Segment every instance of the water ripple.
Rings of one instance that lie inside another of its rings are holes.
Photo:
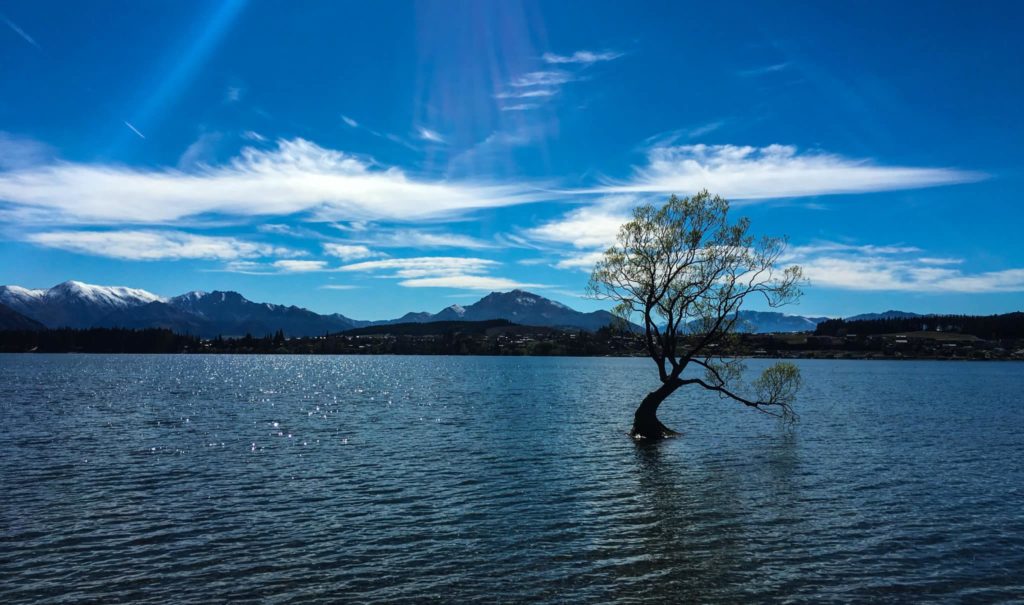
[[[355,357],[19,356],[0,356],[0,490],[0,601],[5,603],[412,602],[506,603],[797,602],[1011,602],[1024,600],[1024,368],[1021,364],[801,361],[806,387],[799,405],[803,422],[793,431],[704,393],[680,393],[667,403],[662,417],[684,436],[662,444],[637,446],[624,436],[632,405],[653,385],[644,360]]]

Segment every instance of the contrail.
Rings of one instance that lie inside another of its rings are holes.
[[[131,130],[141,138],[144,139],[146,138],[136,127],[129,122],[124,120],[124,124]]]
[[[16,33],[29,43],[37,48],[40,48],[39,44],[28,34],[12,21],[4,14],[0,13],[0,18]]]

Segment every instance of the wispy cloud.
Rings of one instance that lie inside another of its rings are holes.
[[[564,258],[556,262],[554,266],[560,269],[577,269],[589,272],[604,256],[604,252],[600,250],[586,252],[572,253]]]
[[[322,271],[327,268],[327,262],[322,260],[280,260],[272,262],[272,267],[288,273],[301,273]]]
[[[418,288],[430,287],[475,290],[492,290],[537,287],[541,284],[531,284],[486,274],[501,264],[493,260],[469,257],[414,257],[376,260],[342,266],[339,270],[351,272],[384,273],[384,277],[401,280],[397,284],[403,287]]]
[[[917,262],[928,265],[958,265],[964,263],[964,259],[954,258],[922,257],[917,259]]]
[[[611,61],[621,57],[625,54],[619,52],[611,51],[594,52],[585,50],[579,50],[570,55],[560,55],[552,53],[545,53],[542,57],[545,63],[552,64],[583,64],[587,65],[599,62]]]
[[[19,26],[11,20],[5,14],[0,13],[0,18],[6,23],[8,27],[25,41],[35,47],[40,48],[39,44],[35,40],[35,39],[26,32]]]
[[[179,159],[178,164],[178,169],[187,169],[209,163],[215,158],[216,147],[223,138],[223,134],[219,132],[207,132],[201,134],[182,154]]]
[[[329,237],[313,229],[307,227],[280,223],[264,223],[257,226],[257,230],[263,233],[270,233],[295,238],[307,240],[319,240],[330,239]]]
[[[364,245],[358,245],[334,243],[324,243],[323,248],[325,254],[338,258],[345,262],[381,256],[381,253],[376,252]]]
[[[561,70],[546,70],[530,72],[512,79],[509,83],[510,87],[521,88],[543,86],[558,86],[572,81],[576,78],[572,73]]]
[[[282,247],[246,241],[231,237],[205,236],[176,231],[134,230],[108,231],[64,231],[35,232],[26,236],[25,240],[38,245],[88,255],[140,261],[194,259],[225,260],[272,256],[296,256],[298,252]]]
[[[371,229],[372,224],[367,221],[350,221],[346,222],[336,222],[331,224],[330,226],[340,231],[348,233],[361,233]]]
[[[256,131],[248,130],[242,133],[242,138],[246,140],[257,142],[264,142],[268,139]]]
[[[520,104],[508,105],[504,105],[500,107],[501,111],[526,111],[538,108],[541,104],[533,103],[518,103]]]
[[[589,271],[601,257],[604,250],[614,243],[621,225],[629,220],[631,209],[641,201],[633,195],[613,195],[600,198],[590,205],[576,208],[559,217],[523,231],[521,236],[524,241],[533,243],[547,252],[560,258],[553,263],[554,268]]]
[[[326,284],[318,287],[318,289],[344,291],[358,289],[362,288],[362,286],[346,284]]]
[[[606,248],[614,242],[622,224],[628,220],[630,210],[637,202],[636,198],[629,196],[610,196],[590,205],[577,208],[558,218],[525,230],[523,234],[530,239],[553,244],[568,245],[575,249]]]
[[[396,168],[381,169],[369,160],[319,146],[305,139],[279,140],[273,149],[246,148],[229,163],[193,171],[135,169],[117,165],[60,163],[0,173],[0,199],[26,209],[49,209],[51,222],[112,223],[165,223],[213,213],[231,216],[281,216],[306,212],[317,220],[379,220],[410,221],[454,216],[475,210],[551,199],[557,196],[520,185],[497,185],[411,178]]]
[[[4,131],[0,131],[0,170],[11,170],[27,168],[52,161],[55,156],[54,151],[47,145],[33,139],[12,134]]]
[[[669,147],[682,139],[693,140],[707,135],[719,130],[725,126],[727,122],[726,120],[717,120],[690,127],[677,129],[661,132],[646,138],[639,149],[647,153],[654,149]]]
[[[813,285],[855,290],[884,291],[980,293],[1013,292],[1024,292],[1024,268],[974,273],[967,273],[960,270],[918,265],[911,261],[871,258],[859,259],[837,258],[820,258],[803,264],[804,272]]]
[[[215,271],[258,276],[270,276],[328,272],[334,272],[338,269],[330,267],[328,262],[323,260],[294,260],[287,259],[270,262],[259,262],[247,260],[236,260],[228,262],[223,268]]]
[[[680,147],[655,148],[649,153],[650,165],[637,171],[632,182],[612,185],[586,191],[606,194],[588,205],[576,208],[557,218],[523,230],[520,235],[527,241],[543,245],[546,252],[562,257],[554,263],[555,268],[589,270],[600,258],[601,252],[615,242],[620,226],[629,220],[632,209],[644,200],[644,195],[699,191],[705,188],[732,199],[759,199],[887,190],[931,186],[979,179],[982,175],[949,169],[886,167],[826,154],[800,155],[794,148],[777,146],[765,148],[696,145]],[[864,256],[903,254],[920,254],[921,250],[912,246],[858,246],[834,242],[818,242],[789,249],[792,258],[808,258],[831,254],[858,254]]]
[[[376,228],[364,235],[356,237],[356,240],[376,247],[395,248],[458,248],[474,250],[489,249],[497,247],[495,243],[479,239],[468,235],[455,233],[434,231],[422,229],[390,229]]]
[[[958,266],[965,264],[963,259],[920,256],[921,249],[913,246],[895,245],[853,245],[829,242],[793,247],[787,251],[784,262],[799,264],[813,287],[819,287],[864,291],[890,291],[928,293],[944,292],[952,293],[1024,292],[1024,268],[1014,268],[994,271],[967,271]]]
[[[124,121],[125,126],[129,128],[132,132],[144,140],[146,138],[144,134],[137,129],[134,125],[127,121]]]
[[[530,72],[512,79],[508,84],[508,89],[495,94],[494,97],[500,101],[499,107],[503,111],[525,111],[535,109],[550,101],[558,95],[563,85],[576,79],[571,72],[559,70]]]
[[[409,279],[398,282],[400,286],[412,288],[444,288],[489,291],[493,291],[544,287],[544,284],[527,283],[505,278],[488,276],[466,275],[453,275],[451,276]]]
[[[388,272],[391,277],[398,278],[413,278],[450,275],[457,274],[480,274],[501,264],[494,260],[470,257],[413,257],[411,258],[397,258],[368,261],[342,266],[340,271],[357,272]]]
[[[870,244],[860,245],[835,242],[816,242],[809,244],[789,247],[786,253],[788,257],[805,257],[813,255],[828,253],[854,253],[864,255],[885,255],[910,254],[922,252],[919,247],[896,244],[886,245],[874,245]]]
[[[375,136],[381,137],[405,148],[415,151],[420,151],[420,149],[400,136],[392,133],[381,133],[368,129],[366,130]]]
[[[521,125],[512,130],[501,130],[493,132],[476,144],[449,159],[449,174],[487,174],[495,172],[496,167],[505,166],[512,162],[509,155],[512,149],[528,146],[542,140],[546,132],[546,125]]]
[[[705,188],[733,200],[781,198],[884,191],[929,187],[976,181],[986,178],[985,174],[950,168],[925,168],[879,165],[866,160],[858,160],[823,152],[799,152],[796,147],[784,145],[761,147],[726,145],[685,145],[650,149],[648,156],[648,164],[636,170],[632,178],[624,182],[610,182],[605,186],[584,191],[591,193],[662,193],[695,192]]]
[[[419,127],[417,132],[419,137],[424,140],[431,142],[438,143],[445,143],[445,139],[438,133],[432,130],[423,127]]]
[[[525,90],[518,90],[499,93],[495,95],[495,98],[504,99],[542,98],[554,96],[558,93],[556,89],[540,88],[539,89]]]
[[[789,62],[781,62],[760,67],[737,71],[738,75],[745,77],[755,77],[783,71],[790,69],[793,65]]]
[[[225,91],[224,98],[224,103],[234,103],[240,101],[244,92],[243,88],[239,86],[228,86]]]
[[[559,66],[527,72],[514,77],[507,82],[506,90],[497,93],[494,98],[512,102],[498,104],[502,111],[526,111],[539,108],[557,96],[564,85],[579,80],[586,79],[582,74],[589,66],[599,62],[611,61],[620,58],[624,54],[613,51],[605,51],[597,52],[585,50],[580,50],[568,55],[561,55],[553,53],[545,53],[542,57],[543,62],[549,66]],[[527,99],[531,102],[521,102]]]
[[[340,118],[344,124],[351,128],[365,132],[375,137],[381,138],[416,152],[422,151],[421,147],[419,147],[405,138],[397,134],[379,131],[369,127],[353,118],[344,114],[340,114]],[[429,129],[419,127],[415,129],[414,137],[431,143],[447,143],[439,133]]]

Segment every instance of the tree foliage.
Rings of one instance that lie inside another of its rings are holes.
[[[795,301],[801,295],[802,272],[798,266],[779,267],[786,243],[784,238],[751,236],[749,219],[728,220],[729,202],[704,190],[693,197],[671,196],[663,206],[644,204],[635,209],[631,220],[621,227],[616,244],[609,248],[593,271],[587,291],[594,297],[615,302],[614,313],[625,321],[640,321],[649,357],[655,362],[660,380],[671,391],[681,386],[697,385],[764,412],[793,419],[792,405],[800,372],[791,364],[781,364],[768,369],[752,386],[755,396],[745,397],[736,390],[744,368],[740,360],[723,358],[715,354],[735,337],[740,308],[749,297],[760,297],[772,308]],[[702,371],[699,376],[683,375],[691,365]]]
[[[903,332],[929,331],[968,334],[981,338],[994,340],[1024,338],[1024,312],[1014,312],[1005,314],[986,316],[948,315],[932,315],[908,317],[855,320],[831,319],[818,324],[814,334],[832,336],[889,334]]]

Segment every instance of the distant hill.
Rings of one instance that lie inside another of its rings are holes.
[[[399,318],[392,320],[388,320],[380,322],[372,322],[373,325],[384,324],[393,324],[418,323],[436,321],[435,315],[428,312],[409,312]]]
[[[845,321],[862,321],[869,320],[892,319],[903,319],[908,318],[921,317],[922,315],[916,313],[893,310],[889,310],[881,313],[869,313],[857,315],[845,318]]]
[[[3,304],[0,304],[0,330],[41,330],[46,329],[44,325],[18,312]]]
[[[740,311],[739,331],[750,333],[781,333],[812,332],[818,324],[828,319],[827,317],[807,317],[796,315],[789,315],[779,312],[744,311]]]
[[[779,312],[771,312],[740,310],[739,315],[739,320],[736,324],[736,331],[749,334],[813,332],[818,324],[828,319],[827,317],[807,317],[796,315],[790,315]],[[699,330],[700,322],[694,321],[689,324],[691,330]]]
[[[817,326],[815,334],[822,336],[862,336],[886,334],[927,332],[971,335],[984,339],[1015,339],[1024,338],[1024,311],[1005,314],[985,316],[947,315],[929,315],[859,320],[847,320],[837,319],[823,322]]]
[[[346,331],[342,334],[349,336],[380,335],[396,335],[413,336],[440,335],[460,333],[465,334],[485,334],[496,329],[513,328],[524,328],[503,319],[475,321],[442,321],[382,324],[357,328]]]

